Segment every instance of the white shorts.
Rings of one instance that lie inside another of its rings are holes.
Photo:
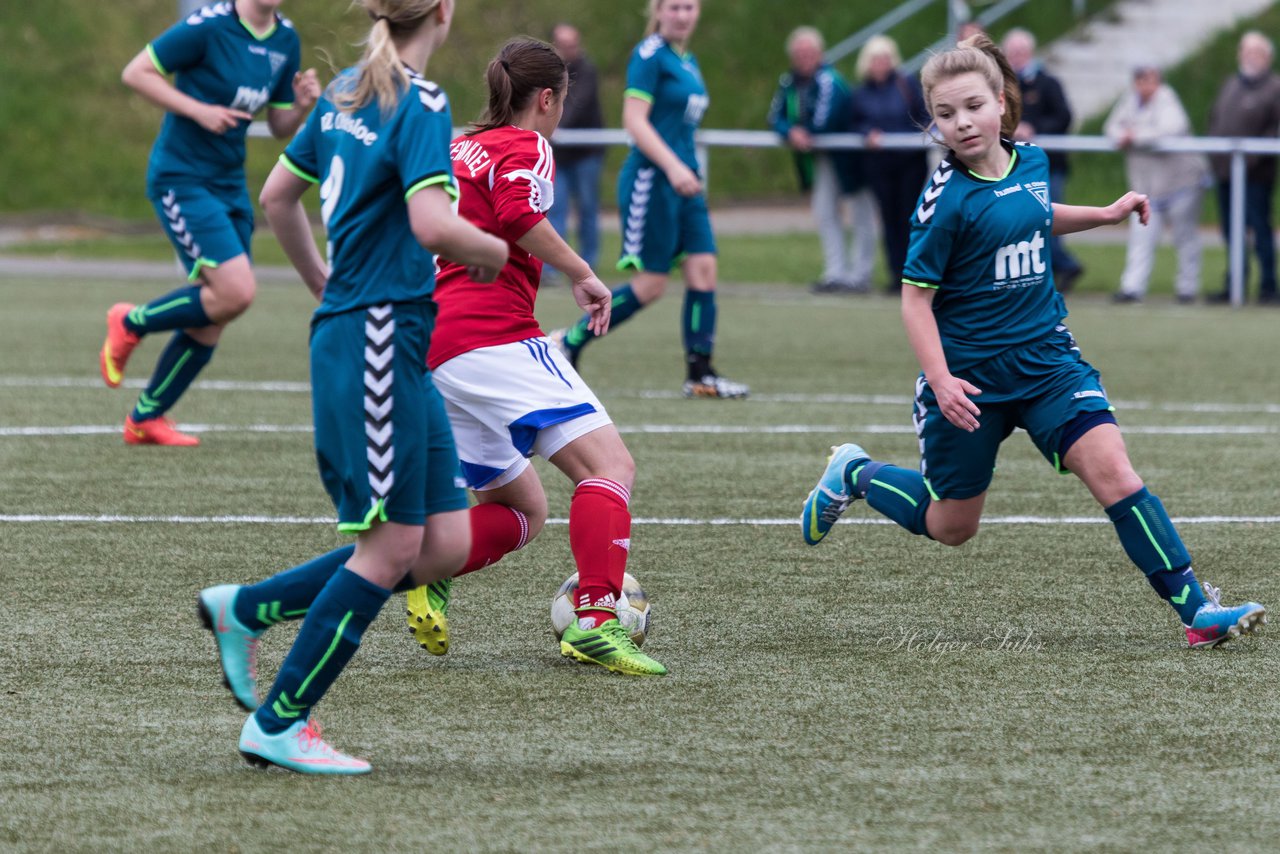
[[[603,406],[556,347],[545,337],[536,337],[513,343],[481,348],[458,355],[432,370],[432,379],[445,401],[464,474],[471,489],[494,489],[514,480],[529,464],[527,458],[535,454],[547,459],[578,437],[612,423]]]

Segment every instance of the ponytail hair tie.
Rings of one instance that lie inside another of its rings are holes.
[[[382,14],[375,14],[370,11],[370,16],[373,20],[375,24],[379,21],[386,21],[390,27],[391,21],[388,15]]]
[[[503,60],[500,60],[500,63],[504,70],[510,73],[510,67],[507,61]]]

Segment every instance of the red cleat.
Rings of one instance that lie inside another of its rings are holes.
[[[100,370],[105,383],[110,388],[117,388],[123,380],[125,366],[132,351],[142,339],[127,329],[124,323],[125,316],[136,306],[129,303],[116,303],[107,312],[107,335],[100,354]]]
[[[126,417],[123,434],[125,443],[132,445],[152,445],[186,447],[198,446],[201,442],[198,437],[179,431],[170,419],[163,417],[141,421],[134,421],[131,415]]]

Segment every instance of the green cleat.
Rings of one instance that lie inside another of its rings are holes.
[[[579,629],[575,620],[565,630],[560,643],[561,655],[586,663],[597,664],[613,672],[640,676],[653,675],[658,676],[667,674],[667,669],[660,663],[641,652],[629,635],[628,630],[614,618],[593,629],[587,630]]]
[[[450,643],[447,616],[451,594],[452,579],[448,578],[412,590],[407,593],[407,620],[410,631],[416,641],[432,655],[441,656],[448,652]]]

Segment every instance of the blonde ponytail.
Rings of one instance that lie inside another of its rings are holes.
[[[365,43],[365,50],[359,65],[355,81],[334,89],[329,97],[342,112],[355,112],[375,100],[384,114],[391,112],[398,102],[401,94],[409,85],[409,76],[396,48],[395,37],[412,34],[425,24],[443,0],[363,0],[362,4],[373,21]]]

